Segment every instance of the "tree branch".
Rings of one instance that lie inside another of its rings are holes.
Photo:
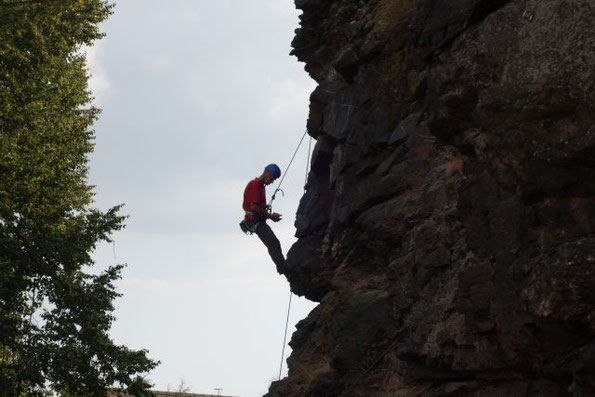
[[[32,4],[42,4],[51,2],[51,0],[23,0],[21,1],[12,2],[6,3],[0,3],[0,7],[3,6],[14,6]]]

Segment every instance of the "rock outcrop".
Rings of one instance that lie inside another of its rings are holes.
[[[296,220],[298,242],[289,250],[287,276],[294,292],[320,303],[293,333],[288,377],[272,384],[268,396],[595,396],[595,15],[593,0],[294,0],[303,12],[292,50],[318,85],[311,97],[308,131],[316,140],[306,192],[301,201]]]

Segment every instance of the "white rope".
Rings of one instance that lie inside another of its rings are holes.
[[[290,288],[290,294],[285,327],[283,342],[279,374],[278,380],[281,380],[282,371],[283,367],[284,355],[286,345],[288,328],[293,293]],[[311,151],[312,137],[310,136],[306,166],[306,173],[305,177],[304,190],[307,183]],[[307,132],[307,130],[302,137],[292,158],[289,164],[286,169],[284,176],[291,165],[296,154],[300,147]],[[277,189],[278,191],[280,186],[283,181],[283,178],[278,185]],[[274,198],[274,194],[271,200],[271,205]]]
[[[293,293],[292,293],[290,289],[290,295],[288,308],[287,313],[283,343],[283,344],[280,367],[278,381],[279,379],[280,381],[282,372],[284,356],[288,327],[292,298]]]

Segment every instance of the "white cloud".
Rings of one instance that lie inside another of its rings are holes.
[[[198,24],[202,23],[199,13],[197,8],[191,4],[186,4],[177,9],[174,10],[175,14],[175,19],[176,23],[174,24],[173,28],[176,32],[180,32],[184,33],[191,32],[195,29]]]
[[[245,71],[239,74],[229,70],[229,65],[223,65],[217,73],[203,74],[196,73],[191,78],[190,88],[192,101],[197,109],[206,113],[215,113],[224,110],[246,122],[252,118],[265,120],[273,124],[288,123],[288,122],[301,123],[307,113],[310,94],[315,86],[315,82],[307,78],[274,79],[270,77],[262,82],[264,72],[253,70],[257,68],[244,64],[244,68],[248,70],[253,69],[250,73]],[[251,74],[261,79],[261,81],[252,79]]]
[[[303,117],[304,109],[309,102],[309,96],[314,86],[313,82],[304,80],[300,81],[294,80],[286,80],[279,82],[269,81],[269,88],[272,92],[271,99],[267,116],[270,122],[284,122],[297,116],[301,119]]]
[[[106,38],[88,51],[92,90],[105,110],[97,127],[97,150],[92,163],[93,180],[98,186],[98,205],[104,208],[124,201],[127,228],[115,234],[115,246],[103,243],[94,254],[98,270],[115,263],[128,263],[116,288],[125,295],[116,301],[116,321],[111,333],[118,342],[146,349],[163,364],[151,374],[158,388],[175,383],[181,374],[200,392],[224,386],[224,394],[254,397],[267,389],[267,380],[278,371],[279,350],[285,324],[289,291],[286,279],[278,275],[265,247],[257,236],[244,236],[237,226],[243,215],[241,207],[243,187],[269,162],[277,162],[284,170],[303,132],[308,106],[308,96],[314,84],[296,61],[287,55],[298,19],[291,1],[262,0],[252,3],[233,0],[172,2],[167,7],[155,0],[119,1],[114,15],[105,23]],[[293,218],[302,192],[307,153],[305,141],[284,183],[285,196],[277,195],[275,211],[284,214],[283,222],[270,224],[286,253],[294,240]],[[306,316],[313,304],[293,297],[290,324]],[[269,198],[275,185],[266,189]]]
[[[172,233],[193,233],[206,230],[215,231],[218,224],[229,222],[244,215],[241,207],[243,191],[246,182],[233,180],[215,180],[197,176],[182,176],[172,179],[167,185],[126,200],[126,210],[134,215],[128,222],[133,229],[142,228],[145,232],[161,233],[164,229]]]
[[[268,5],[274,13],[279,14],[282,16],[294,16],[300,13],[295,9],[293,2],[287,1],[271,0],[267,0]]]
[[[148,59],[143,63],[144,68],[150,72],[155,74],[163,72],[167,70],[171,66],[171,61],[169,57],[165,55],[158,55],[158,56]]]
[[[229,289],[237,290],[240,289],[246,293],[250,291],[286,291],[287,285],[279,277],[272,274],[268,276],[230,277],[209,279],[194,281],[176,281],[157,279],[153,278],[149,279],[145,279],[136,277],[128,277],[120,282],[118,290],[129,298],[148,296],[188,297],[194,295],[204,296],[205,294],[216,290]]]
[[[91,47],[85,46],[82,50],[85,55],[86,53],[88,72],[90,76],[89,81],[89,88],[93,93],[96,102],[101,102],[110,89],[111,87],[110,81],[99,59],[100,45],[102,45],[98,43]]]
[[[217,80],[221,78],[219,74],[208,76],[208,72],[202,71],[190,76],[187,88],[190,100],[197,110],[206,114],[212,114],[223,108],[222,104],[224,103],[226,95],[219,91],[222,85],[217,83]]]
[[[197,95],[193,97],[194,104],[197,108],[197,109],[207,114],[211,114],[214,113],[222,108],[221,103],[215,98],[211,96],[205,95]]]

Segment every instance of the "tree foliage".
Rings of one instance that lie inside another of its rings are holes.
[[[94,133],[92,126],[100,111],[91,105],[92,98],[87,86],[86,60],[80,48],[102,37],[97,27],[113,10],[105,0],[56,0],[14,1],[0,0],[0,395],[43,395],[52,390],[65,395],[105,395],[105,387],[117,383],[138,388],[141,383],[135,375],[152,369],[157,363],[147,358],[145,350],[135,351],[115,344],[107,335],[113,320],[113,301],[118,295],[112,282],[120,277],[121,266],[113,266],[98,275],[88,271],[93,264],[90,254],[99,242],[108,241],[111,234],[124,226],[118,206],[104,212],[92,208],[93,190],[87,181],[89,155],[93,148]]]

